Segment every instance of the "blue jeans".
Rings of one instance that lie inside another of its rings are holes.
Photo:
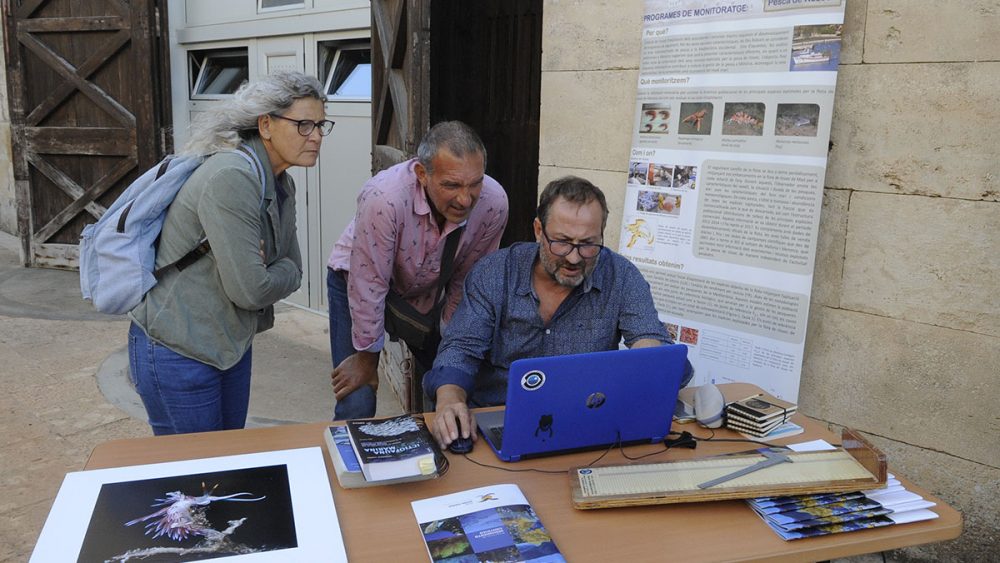
[[[329,327],[332,363],[334,368],[347,358],[356,352],[352,339],[352,323],[348,301],[347,290],[346,272],[328,270],[327,282],[329,315]],[[372,418],[375,414],[377,398],[375,389],[369,385],[364,385],[336,402],[334,408],[334,420],[341,420],[363,418]]]
[[[229,369],[221,370],[199,361],[181,355],[150,339],[141,327],[132,322],[128,338],[129,363],[132,381],[143,402],[154,434],[160,435],[244,428],[249,404],[252,349],[248,350],[240,361]]]

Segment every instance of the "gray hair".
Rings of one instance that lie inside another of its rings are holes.
[[[191,136],[179,153],[190,156],[207,156],[221,151],[234,149],[244,140],[258,135],[258,116],[274,113],[279,114],[287,109],[298,99],[311,97],[322,101],[326,100],[323,87],[316,78],[302,73],[281,71],[270,74],[252,82],[244,82],[231,98],[205,112],[195,120],[191,127]]]
[[[461,158],[471,154],[482,154],[484,169],[486,164],[487,154],[484,144],[478,134],[468,125],[459,121],[446,121],[435,124],[423,137],[417,149],[417,158],[429,174],[433,173],[432,161],[441,148],[445,148],[456,157]]]
[[[537,211],[537,217],[544,228],[551,205],[560,197],[579,206],[586,205],[596,200],[602,209],[602,234],[606,225],[609,211],[605,196],[602,191],[588,180],[574,176],[566,176],[549,182],[543,190],[540,196]]]

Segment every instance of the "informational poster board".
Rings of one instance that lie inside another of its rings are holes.
[[[753,383],[784,400],[797,401],[812,283],[844,12],[842,0],[646,0],[642,32],[642,52],[627,189],[622,224],[620,252],[638,266],[651,285],[657,310],[675,341],[687,344],[696,375],[692,385],[739,381]]]

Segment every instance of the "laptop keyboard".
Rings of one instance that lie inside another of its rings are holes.
[[[501,425],[499,426],[494,426],[487,428],[490,434],[491,440],[497,450],[502,450],[503,431],[504,427]]]

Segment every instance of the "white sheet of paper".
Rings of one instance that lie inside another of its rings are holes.
[[[824,440],[818,439],[813,441],[790,444],[786,447],[796,452],[806,452],[817,451],[834,450],[836,448]]]

